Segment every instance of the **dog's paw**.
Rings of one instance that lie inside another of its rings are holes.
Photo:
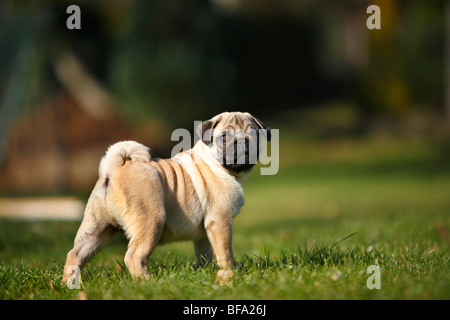
[[[226,269],[221,269],[217,271],[215,279],[215,282],[221,285],[232,283],[232,279],[234,274],[234,270],[229,269],[225,270]]]

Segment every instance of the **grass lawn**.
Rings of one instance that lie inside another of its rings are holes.
[[[123,259],[127,243],[123,236],[119,235],[82,270],[83,290],[69,290],[60,280],[66,252],[70,250],[79,222],[22,221],[0,220],[0,299],[75,299],[83,291],[89,299],[450,299],[449,262],[450,192],[450,144],[441,140],[403,139],[364,139],[357,140],[339,140],[323,142],[299,142],[284,140],[280,148],[280,170],[275,176],[260,176],[258,166],[244,184],[246,203],[241,212],[235,219],[233,244],[236,260],[242,264],[230,283],[220,286],[214,280],[216,271],[213,266],[196,269],[192,243],[184,242],[157,247],[148,264],[153,278],[147,282],[133,281],[124,267]],[[366,284],[369,277],[367,270],[370,265],[379,265],[381,289],[368,289]]]

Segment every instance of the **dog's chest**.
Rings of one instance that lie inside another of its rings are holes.
[[[230,176],[226,176],[222,173],[217,173],[208,166],[204,164],[196,164],[191,156],[187,154],[180,154],[174,159],[167,161],[161,161],[158,163],[160,170],[164,170],[165,182],[164,192],[166,216],[166,221],[160,243],[175,241],[195,239],[205,236],[205,232],[204,227],[205,217],[212,214],[222,214],[234,216],[238,213],[243,203],[243,193],[240,184]]]

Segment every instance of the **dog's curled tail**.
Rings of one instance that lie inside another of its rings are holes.
[[[115,170],[123,166],[127,160],[131,161],[142,162],[149,162],[151,158],[150,152],[149,148],[141,144],[134,141],[121,141],[110,146],[106,152],[105,156],[102,159],[99,166],[99,174],[100,178],[104,177],[106,186],[108,185],[109,177],[113,174]]]

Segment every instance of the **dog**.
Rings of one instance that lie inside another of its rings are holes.
[[[196,131],[200,138],[192,149],[181,152],[169,159],[152,159],[148,148],[141,144],[133,141],[119,142],[109,147],[99,166],[99,178],[90,196],[86,206],[83,219],[75,237],[73,249],[68,252],[64,270],[63,281],[73,274],[73,266],[81,269],[108,241],[119,230],[123,230],[129,241],[124,261],[133,279],[149,279],[150,275],[147,265],[148,258],[157,245],[180,240],[193,240],[197,266],[212,262],[215,256],[219,270],[216,277],[228,277],[233,274],[234,264],[232,245],[232,233],[233,217],[238,214],[244,203],[243,191],[240,183],[249,175],[260,154],[260,139],[271,140],[271,130],[262,122],[248,113],[236,112],[225,112],[199,124]]]

